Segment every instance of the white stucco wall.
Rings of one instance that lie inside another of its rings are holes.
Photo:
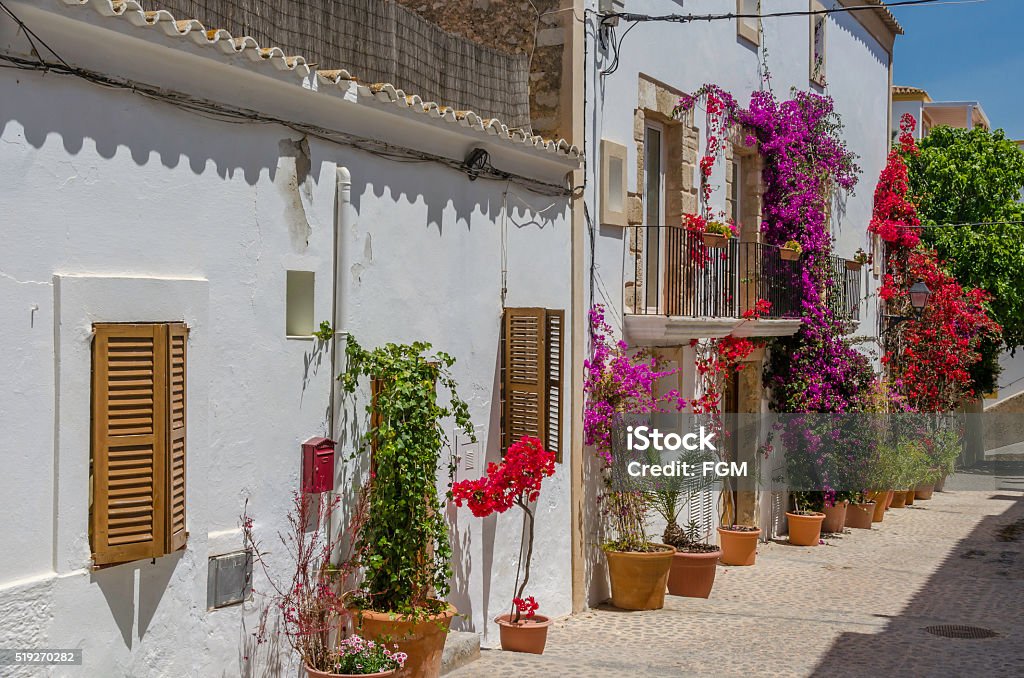
[[[240,549],[239,518],[246,504],[265,543],[275,542],[300,479],[299,443],[311,436],[329,434],[330,346],[285,336],[285,278],[287,269],[314,271],[316,320],[332,318],[333,274],[338,270],[338,329],[354,333],[365,346],[422,339],[457,357],[455,371],[487,455],[459,477],[475,477],[498,456],[498,360],[502,251],[508,259],[507,305],[569,309],[568,200],[534,195],[518,184],[480,180],[431,164],[403,164],[311,138],[280,126],[223,123],[122,91],[104,89],[77,79],[0,68],[0,212],[7,236],[0,257],[0,319],[8,330],[0,341],[0,371],[13,378],[0,403],[0,497],[6,518],[0,533],[11,547],[0,551],[0,645],[7,647],[82,647],[85,669],[53,670],[53,675],[244,676],[256,605],[206,611],[207,557]],[[87,534],[89,359],[90,324],[106,320],[186,320],[190,325],[188,507],[189,545],[182,554],[90,572]],[[503,612],[511,594],[518,552],[519,514],[481,521],[451,508],[455,555],[452,600],[466,616],[460,627],[493,632],[486,621]],[[561,464],[538,501],[537,541],[531,590],[549,616],[570,613],[568,468]],[[284,108],[297,96],[271,76],[235,83],[230,69],[196,77],[195,89],[267,101]],[[153,78],[173,77],[177,54],[164,45],[143,45],[133,39],[131,68],[154,64]],[[338,171],[344,166],[352,176],[348,229],[336,238]],[[561,169],[512,150],[492,160],[552,179]],[[427,130],[399,116],[379,122],[379,128],[444,148]],[[91,28],[79,45],[95,47],[90,66],[117,72],[121,59],[101,53],[104,35]],[[294,102],[295,111],[326,117],[327,104],[312,98]],[[339,491],[346,493],[359,468],[338,464]],[[5,22],[0,30],[0,49],[18,45],[20,40]],[[46,34],[56,47],[66,27]],[[41,675],[29,668],[9,675]],[[570,414],[567,387],[562,412]],[[75,54],[70,36],[64,55]]]

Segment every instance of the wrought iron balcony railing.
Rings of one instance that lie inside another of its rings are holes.
[[[780,248],[755,242],[742,242],[733,237],[717,247],[709,247],[701,234],[676,226],[637,226],[632,229],[629,245],[630,256],[627,262],[627,283],[630,271],[633,276],[633,299],[627,299],[627,311],[637,315],[658,315],[697,318],[741,318],[745,312],[753,310],[758,299],[770,302],[770,310],[761,316],[772,319],[795,319],[801,316],[800,293],[801,261],[784,258]],[[860,273],[847,270],[845,260],[832,256],[829,261],[830,284],[826,293],[829,306],[839,318],[859,320]]]

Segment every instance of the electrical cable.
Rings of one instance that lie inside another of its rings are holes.
[[[606,22],[616,19],[621,19],[626,21],[643,22],[657,21],[679,23],[707,22],[740,18],[754,18],[761,19],[766,18],[812,16],[854,12],[859,11],[872,11],[894,7],[933,4],[940,0],[896,0],[896,1],[880,4],[827,8],[816,10],[795,10],[753,14],[737,12],[698,15],[692,14],[685,14],[647,15],[623,12],[610,12],[602,14],[602,22]]]

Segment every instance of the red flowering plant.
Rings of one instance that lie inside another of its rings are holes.
[[[919,153],[913,135],[916,124],[914,117],[906,113],[901,119],[899,141],[891,151],[875,192],[874,213],[868,230],[879,235],[886,244],[886,272],[878,293],[891,314],[911,318],[901,323],[887,325],[883,361],[895,382],[899,383],[908,407],[916,412],[948,412],[956,409],[965,398],[974,395],[970,368],[982,359],[981,346],[984,341],[998,341],[1001,329],[990,317],[986,306],[990,297],[982,290],[964,287],[944,270],[934,251],[919,248],[919,220],[916,203],[911,195],[905,157]],[[927,307],[920,317],[911,317],[908,289],[917,281],[923,281],[932,293]]]
[[[466,504],[474,516],[482,518],[497,513],[503,513],[515,505],[523,511],[525,539],[521,541],[519,559],[522,575],[518,569],[509,620],[516,625],[523,619],[532,620],[539,605],[533,597],[523,598],[530,576],[530,569],[534,545],[534,514],[530,505],[538,499],[543,479],[552,476],[555,471],[555,453],[544,449],[540,439],[524,436],[510,446],[501,462],[488,464],[487,475],[475,480],[465,480],[454,484],[450,493],[457,507]]]
[[[919,241],[918,228],[921,222],[918,216],[916,203],[908,197],[909,187],[909,175],[904,156],[919,153],[912,133],[917,125],[913,115],[905,114],[901,117],[899,144],[893,147],[888,156],[887,163],[880,176],[875,191],[872,218],[868,228],[869,232],[876,234],[891,247],[913,248]]]
[[[942,268],[933,250],[913,250],[904,257],[892,256],[889,261],[890,271],[884,278],[879,294],[891,312],[910,316],[909,287],[919,280],[923,281],[932,293],[927,306],[920,318],[913,317],[888,330],[883,361],[888,367],[893,379],[899,382],[907,402],[913,410],[920,412],[950,412],[958,408],[964,399],[974,395],[970,368],[982,359],[981,346],[984,340],[998,341],[1001,329],[990,317],[986,308],[990,296],[983,290],[963,287]]]
[[[710,428],[723,436],[729,435],[721,419],[722,396],[725,386],[731,377],[746,367],[746,359],[757,349],[766,345],[763,339],[752,339],[730,335],[725,337],[701,341],[691,340],[691,346],[697,351],[695,364],[702,394],[690,403],[691,411],[699,415],[708,415]],[[722,525],[730,525],[735,518],[734,493],[727,487],[720,495],[722,503],[721,511]],[[742,316],[745,321],[754,321],[771,311],[771,302],[759,298],[753,307],[743,312]]]

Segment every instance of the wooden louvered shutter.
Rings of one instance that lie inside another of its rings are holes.
[[[188,329],[184,324],[176,323],[167,326],[168,338],[168,367],[169,415],[168,438],[167,509],[168,513],[167,552],[173,552],[185,547],[186,543],[186,378]]]
[[[165,325],[96,324],[94,328],[92,403],[92,481],[93,491],[90,529],[94,564],[98,566],[160,556],[164,553],[166,516],[165,502],[167,423],[167,330]]]
[[[506,308],[504,320],[504,366],[503,451],[523,436],[535,437],[542,440],[546,437],[545,418],[546,375],[545,356],[546,311],[539,308]]]
[[[546,315],[545,337],[546,341],[545,412],[546,435],[544,440],[545,448],[550,451],[554,451],[558,462],[562,461],[561,437],[562,425],[562,411],[561,407],[563,382],[562,366],[563,362],[564,326],[564,310],[547,310]]]

